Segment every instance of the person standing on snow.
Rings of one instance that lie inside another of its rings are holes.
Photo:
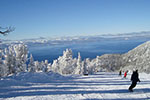
[[[138,70],[134,71],[131,77],[132,84],[131,85],[129,88],[129,91],[133,92],[133,88],[136,86],[137,82],[140,82],[139,77]]]
[[[122,75],[122,71],[120,69],[119,74],[120,77]]]
[[[128,69],[124,74],[124,78],[126,78],[128,71]]]

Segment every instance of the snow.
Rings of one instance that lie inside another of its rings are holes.
[[[52,72],[47,73],[39,72],[34,73],[26,72],[22,72],[15,75],[9,76],[0,80],[0,100],[104,100],[146,100],[150,99],[150,78],[149,80],[150,74],[140,73],[139,74],[141,82],[137,84],[137,85],[134,90],[134,92],[130,92],[129,93],[128,88],[131,84],[130,79],[131,74],[129,73],[127,76],[127,78],[123,78],[123,76],[119,76],[118,73],[114,72],[108,73],[110,72],[99,72],[93,75],[86,76],[76,75],[71,75],[63,76],[59,74]]]

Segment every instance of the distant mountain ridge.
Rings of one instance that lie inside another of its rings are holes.
[[[105,39],[105,40],[107,39],[111,40],[109,39],[117,39],[121,40],[124,39],[122,40],[135,39],[150,39],[150,31],[143,31],[139,32],[135,32],[127,33],[109,34],[96,35],[84,36],[76,36],[60,37],[54,37],[56,38],[52,37],[54,38],[51,37],[47,38],[43,37],[35,38],[28,39],[16,40],[0,40],[4,42],[2,43],[11,43],[15,44],[20,43],[24,43],[28,45],[33,44],[39,44],[37,45],[43,44],[41,45],[46,44],[58,44],[69,43],[84,42],[100,41],[101,41]]]

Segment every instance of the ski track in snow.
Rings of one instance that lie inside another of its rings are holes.
[[[134,90],[134,92],[130,92],[129,93],[128,88],[131,84],[130,79],[131,74],[128,74],[127,78],[121,78],[124,76],[118,76],[118,73],[98,72],[97,74],[93,75],[86,76],[72,75],[72,77],[68,77],[68,76],[55,79],[51,80],[52,79],[47,78],[47,81],[40,80],[35,82],[30,80],[30,82],[26,81],[16,80],[12,78],[6,78],[2,80],[0,80],[0,100],[150,100],[150,78],[149,80],[150,75],[148,74],[138,74],[142,76],[140,78],[141,82],[137,84],[137,85]],[[44,74],[43,77],[45,76]]]

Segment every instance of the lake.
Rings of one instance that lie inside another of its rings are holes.
[[[66,48],[72,49],[73,55],[73,57],[77,57],[78,52],[80,52],[82,59],[88,58],[92,59],[96,57],[97,55],[110,54],[121,54],[125,53],[143,43],[147,41],[148,40],[140,40],[135,39],[131,40],[107,40],[92,42],[74,43],[60,44],[56,45],[52,45],[46,46],[48,45],[42,46],[30,46],[29,49],[29,53],[32,53],[34,60],[42,61],[46,59],[50,62],[52,63],[54,59],[56,59],[60,56],[62,56],[64,50],[66,50]]]

